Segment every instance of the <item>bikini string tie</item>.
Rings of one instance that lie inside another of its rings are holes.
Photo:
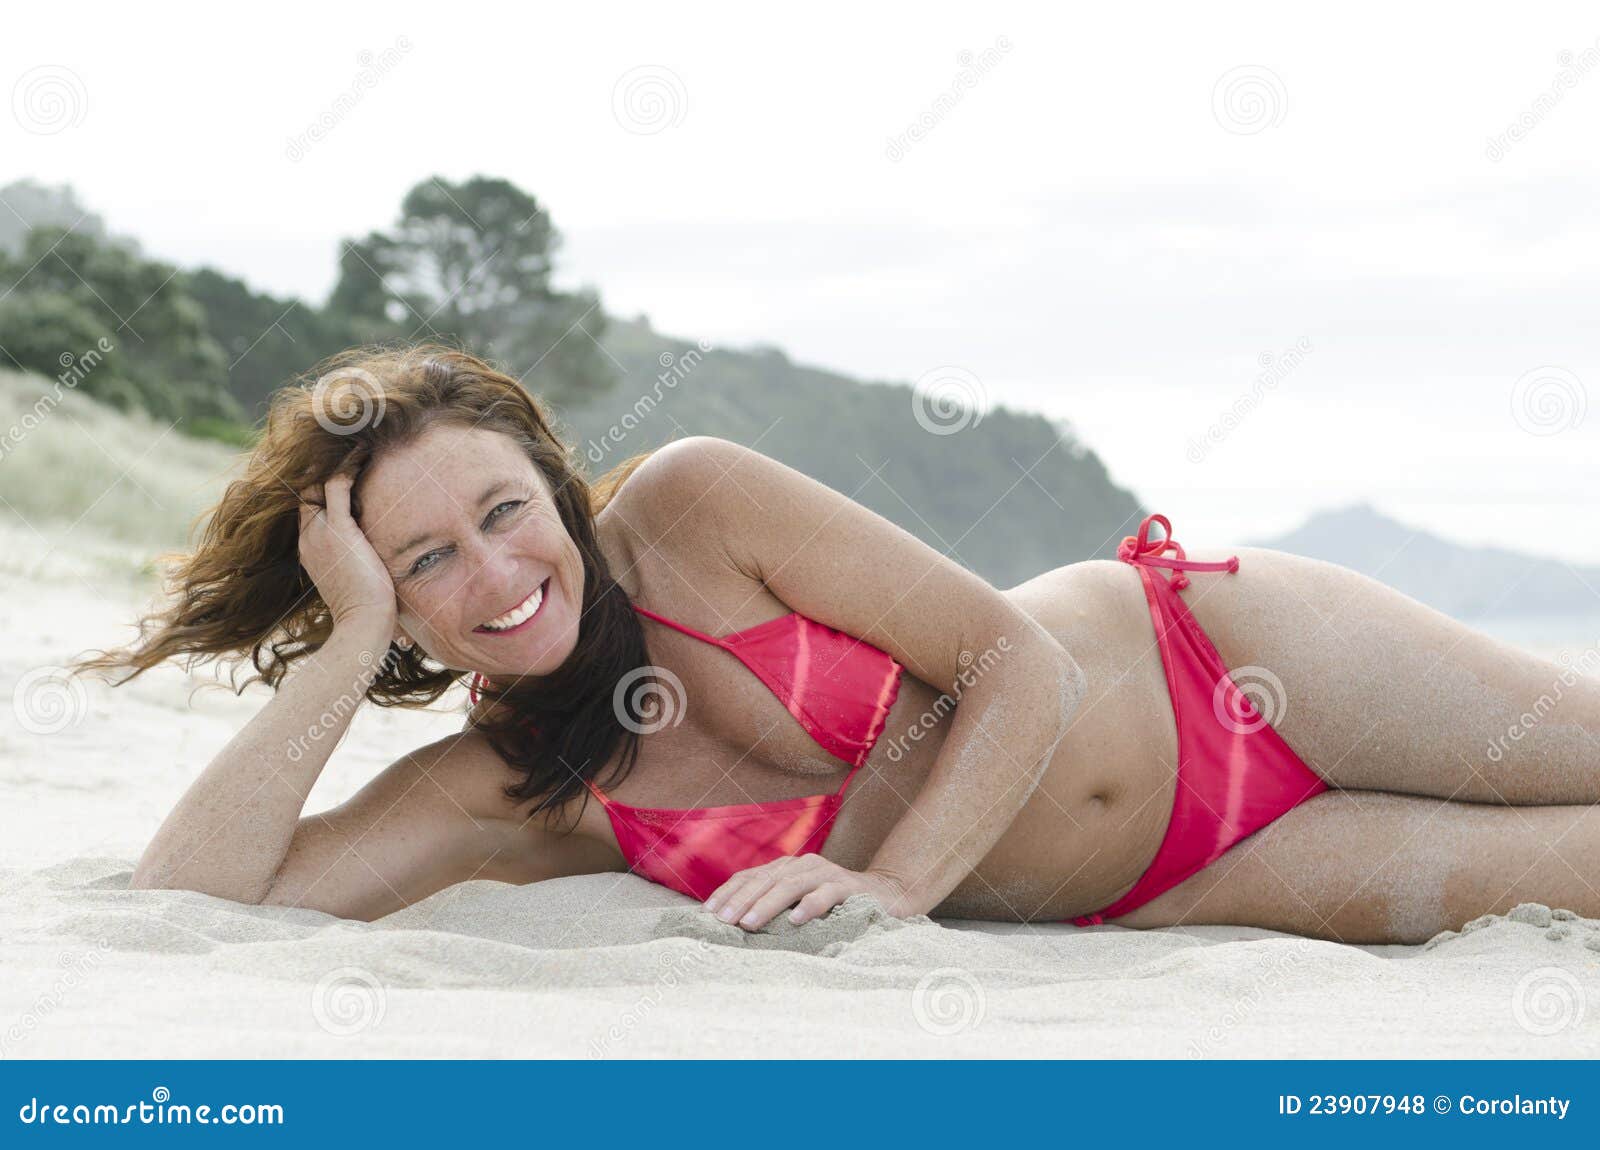
[[[1169,584],[1174,591],[1182,590],[1190,584],[1184,571],[1236,573],[1239,567],[1237,555],[1220,562],[1188,561],[1181,545],[1171,538],[1171,523],[1164,515],[1152,514],[1144,519],[1136,536],[1123,537],[1116,556],[1126,563],[1169,569],[1175,573],[1169,579]],[[1158,523],[1163,527],[1164,538],[1150,539],[1151,523]],[[1170,552],[1173,558],[1164,557]]]

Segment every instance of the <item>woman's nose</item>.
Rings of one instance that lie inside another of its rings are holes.
[[[497,592],[517,590],[516,583],[520,565],[516,556],[511,553],[502,540],[487,540],[478,544],[467,556],[474,569],[474,580],[485,590]]]

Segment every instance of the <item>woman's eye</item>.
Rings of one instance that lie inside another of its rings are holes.
[[[419,557],[407,572],[407,576],[414,576],[436,565],[435,561],[447,554],[449,548],[429,552]],[[486,528],[524,504],[524,500],[504,501],[491,510],[485,520]]]
[[[495,522],[511,509],[521,506],[523,501],[519,500],[503,502],[490,511],[488,522]]]
[[[441,555],[441,551],[433,551],[425,554],[417,559],[409,570],[408,574],[414,575],[426,570],[433,565],[429,560],[435,560]]]

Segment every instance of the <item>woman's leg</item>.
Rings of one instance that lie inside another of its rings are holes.
[[[1237,574],[1198,574],[1181,594],[1241,686],[1305,763],[1335,787],[1392,792],[1478,803],[1536,805],[1600,803],[1600,679],[1580,672],[1600,670],[1598,637],[1574,634],[1570,667],[1498,642],[1366,576],[1338,566],[1270,550],[1241,548]],[[1203,551],[1192,558],[1226,557]],[[1600,873],[1587,876],[1600,887]]]
[[[1519,902],[1540,902],[1600,919],[1600,806],[1496,806],[1374,792],[1330,791],[1317,795],[1238,844],[1209,867],[1116,922],[1137,928],[1219,924],[1254,926],[1351,943],[1418,943],[1486,913],[1504,913]]]

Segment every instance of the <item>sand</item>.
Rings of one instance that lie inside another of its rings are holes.
[[[178,795],[267,696],[193,690],[205,678],[168,667],[127,688],[62,685],[49,670],[80,649],[121,638],[143,593],[80,547],[45,551],[25,529],[0,524],[0,933],[0,1057],[767,1057],[774,1056],[1019,1057],[1600,1057],[1600,924],[1532,903],[1414,947],[1338,945],[1254,929],[1201,927],[1156,931],[891,918],[864,895],[799,928],[781,918],[758,935],[716,921],[683,896],[626,873],[583,876],[518,887],[480,880],[460,885],[371,924],[303,909],[243,906],[192,892],[128,890],[133,862]],[[309,800],[310,811],[333,806],[403,751],[460,727],[464,697],[427,714],[364,709]]]
[[[650,1057],[885,1056],[908,1057],[1593,1057],[1600,1052],[1600,1021],[1594,1016],[1600,924],[1571,919],[1562,938],[1514,913],[1418,948],[1353,947],[1231,927],[1146,932],[892,919],[866,896],[856,896],[822,920],[751,935],[715,920],[680,895],[630,875],[583,876],[518,887],[492,882],[467,882],[372,924],[338,920],[315,911],[245,906],[189,892],[127,890],[128,860],[90,857],[3,875],[0,928],[5,940],[0,1045],[5,1057]]]

